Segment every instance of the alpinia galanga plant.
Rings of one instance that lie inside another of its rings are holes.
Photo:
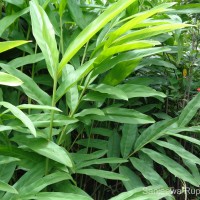
[[[7,80],[15,82],[9,86],[20,86],[16,88],[2,87],[0,96],[1,100],[0,151],[0,199],[5,200],[26,200],[30,199],[43,200],[51,199],[56,200],[68,199],[72,200],[101,199],[123,200],[134,199],[175,199],[169,189],[170,185],[166,176],[176,177],[184,183],[196,187],[200,185],[200,178],[198,167],[200,160],[195,153],[189,151],[181,144],[181,140],[193,144],[193,148],[198,150],[200,141],[185,133],[199,133],[200,126],[189,126],[190,122],[196,114],[200,106],[200,94],[196,94],[178,116],[173,118],[166,114],[152,113],[152,110],[161,110],[166,95],[162,91],[158,91],[153,88],[153,77],[141,77],[149,65],[158,65],[173,70],[177,67],[166,60],[165,55],[169,57],[178,52],[176,43],[183,31],[192,26],[182,22],[180,17],[174,17],[174,12],[189,8],[178,6],[173,3],[164,3],[153,6],[150,2],[143,4],[136,0],[126,1],[122,0],[105,2],[101,1],[45,0],[35,0],[27,1],[20,1],[6,1],[2,4],[3,12],[3,17],[0,21],[0,38],[10,41],[0,43],[0,49],[6,50],[19,46],[15,58],[5,57],[1,58],[0,66],[2,70],[0,77],[0,83],[5,82],[1,75]],[[191,5],[191,10],[198,8],[199,4]],[[14,40],[24,39],[16,44]],[[11,55],[5,52],[1,55]]]

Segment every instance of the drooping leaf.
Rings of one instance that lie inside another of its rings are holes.
[[[92,75],[95,76],[99,74],[101,74],[111,69],[117,65],[117,64],[122,62],[127,61],[138,59],[155,54],[162,52],[165,52],[170,51],[170,48],[166,47],[153,47],[155,48],[142,49],[134,50],[129,52],[121,53],[120,54],[113,57],[114,58],[109,58],[100,63],[99,65],[95,66],[94,70]]]
[[[11,15],[9,15],[0,20],[0,28],[1,26],[0,32],[0,36],[2,36],[3,32],[13,23],[14,23],[15,20],[21,16],[29,12],[29,8],[24,8],[26,9],[21,10],[18,12]]]
[[[0,165],[4,164],[8,164],[8,163],[20,161],[20,159],[8,156],[6,156],[0,155]]]
[[[51,141],[49,141],[43,138],[32,138],[27,136],[21,135],[15,135],[13,139],[16,142],[20,144],[26,145],[29,148],[37,153],[55,161],[72,168],[73,164],[68,152],[58,145]]]
[[[150,66],[148,65],[152,66],[152,65],[164,67],[172,69],[176,69],[176,66],[173,64],[169,62],[162,60],[162,58],[144,58],[140,64],[140,66]]]
[[[13,146],[11,147],[6,146],[4,145],[0,145],[0,151],[1,155],[8,156],[10,156],[16,159],[18,159],[18,165],[19,165],[24,168],[28,169],[32,169],[38,164],[36,163],[40,163],[44,161],[43,157],[33,152],[29,152],[18,148]],[[5,176],[5,180],[2,181],[4,181],[8,180],[9,176]],[[2,171],[3,173],[3,168]],[[10,163],[9,165],[11,165]],[[15,165],[14,166],[15,168]]]
[[[173,151],[177,154],[184,159],[189,160],[187,161],[193,162],[200,165],[200,159],[196,156],[183,148],[183,147],[176,144],[171,144],[169,141],[167,142],[156,140],[158,141],[154,141],[154,143],[158,144],[158,145]]]
[[[33,123],[35,127],[48,127],[49,124],[51,120],[51,115],[48,113],[38,113],[40,114],[35,114],[29,115],[29,117]],[[54,116],[55,118],[53,120],[53,126],[64,126],[68,124],[72,124],[77,122],[78,120],[74,118],[70,117],[60,114],[55,113]]]
[[[193,159],[191,162],[190,159],[186,158],[186,160],[183,155],[182,158],[184,164],[190,171],[194,177],[197,182],[200,183],[200,174],[198,168],[198,166],[194,163]],[[171,137],[168,137],[166,138],[169,143],[179,147],[182,148],[184,148],[178,141]]]
[[[19,79],[16,77],[6,73],[2,72],[0,72],[0,85],[14,86],[18,86],[22,84],[23,82]]]
[[[11,104],[7,102],[0,102],[0,106],[1,105],[5,107],[17,118],[29,129],[31,133],[35,136],[37,135],[35,128],[32,122],[27,115],[26,115],[18,108]]]
[[[163,98],[167,96],[164,93],[157,91],[156,90],[149,87],[143,85],[129,84],[121,84],[116,87],[119,88],[123,91],[125,92],[128,97],[128,98],[141,97],[145,97],[156,96],[161,97]]]
[[[88,154],[78,153],[71,153],[71,155],[73,159],[76,163],[88,161],[92,160],[97,159],[103,156],[107,153],[107,150],[99,150],[97,151],[96,151],[92,153]]]
[[[87,108],[89,109],[85,109],[78,113],[73,116],[76,117],[83,117],[87,115],[104,115],[104,112],[102,110],[95,108]]]
[[[107,164],[112,164],[112,163],[116,164],[128,162],[126,159],[120,158],[108,157],[110,158],[104,158],[91,160],[89,161],[83,162],[77,165],[76,168],[79,169],[87,167],[93,165],[99,165],[109,163]]]
[[[93,85],[89,86],[89,90],[90,89],[94,91],[101,92],[99,93],[104,93],[116,96],[120,99],[127,100],[128,100],[127,95],[119,88],[104,84],[99,84],[97,85]]]
[[[101,52],[101,53],[97,58],[95,61],[96,64],[98,64],[102,61],[111,56],[121,52],[130,51],[136,49],[143,49],[152,47],[158,45],[160,45],[160,42],[157,41],[143,40],[136,41],[138,40],[135,41],[126,43],[124,43],[120,45],[112,46],[109,48],[107,48]]]
[[[11,61],[8,63],[6,64],[13,68],[17,68],[25,65],[36,63],[44,59],[44,57],[42,53],[36,53],[38,54],[29,55],[21,57],[16,58]]]
[[[200,93],[198,93],[186,106],[181,113],[178,120],[178,125],[181,126],[186,126],[194,116],[200,107]]]
[[[20,79],[23,83],[21,86],[24,91],[25,92],[27,96],[36,101],[40,104],[47,105],[51,105],[51,98],[47,93],[40,89],[38,85],[33,81],[33,79],[28,76],[20,71],[8,65],[1,63],[0,64],[0,65],[5,71],[14,76],[15,76]]]
[[[141,172],[142,176],[144,176],[151,184],[155,186],[160,185],[165,186],[163,187],[167,187],[167,185],[160,175],[150,166],[149,166],[145,160],[143,160],[136,158],[131,157],[130,160],[132,164],[137,170]]]
[[[4,182],[0,181],[0,191],[3,191],[16,194],[18,193],[16,189],[8,184]]]
[[[38,193],[49,185],[54,184],[58,182],[60,182],[64,180],[72,179],[72,178],[68,173],[64,172],[55,172],[50,174],[49,174],[34,181],[30,184],[24,187],[19,190],[19,197],[23,199],[23,195],[24,196],[26,197],[29,194],[36,194]]]
[[[192,137],[179,134],[175,133],[169,133],[167,134],[178,138],[179,138],[183,139],[198,145],[200,146],[200,141],[199,140]]]
[[[27,104],[22,104],[17,107],[20,109],[31,109],[46,110],[52,110],[60,112],[63,112],[61,110],[55,107],[42,105]]]
[[[156,162],[163,166],[167,168],[169,172],[170,172],[177,177],[178,177],[185,181],[190,183],[191,184],[195,186],[198,186],[198,184],[193,176],[181,165],[169,157],[163,154],[157,152],[153,150],[145,148],[144,147],[141,151],[148,155],[148,156]]]
[[[29,185],[36,181],[44,176],[44,163],[42,162],[36,162],[34,166],[34,167],[29,170],[18,179],[14,185],[14,186],[19,193],[20,193],[20,190],[27,187]],[[13,198],[17,198],[18,194],[13,194],[7,193],[3,196],[2,200],[9,200]]]
[[[121,180],[125,181],[129,179],[128,178],[120,174],[108,171],[95,169],[79,169],[81,170],[77,170],[76,173],[80,174],[84,174],[90,176],[96,176],[108,179],[115,180]]]
[[[0,42],[0,53],[1,53],[8,50],[27,43],[30,41],[19,40],[17,41],[12,41]],[[1,28],[0,30],[2,30]]]
[[[175,123],[176,120],[175,119],[171,119],[169,120],[164,120],[156,123],[152,125],[143,131],[136,141],[135,145],[134,146],[135,151],[137,151],[147,144],[154,141],[155,140],[162,136],[169,127],[170,126]]]
[[[95,139],[91,138],[90,140],[86,139],[81,139],[76,142],[77,144],[82,145],[85,147],[90,147],[103,150],[107,150],[107,141],[100,139]]]
[[[111,121],[120,123],[135,124],[139,124],[154,123],[154,120],[150,117],[137,111],[129,109],[123,108],[110,107],[103,109],[105,116],[96,116],[94,115],[89,117],[91,118],[98,121]]]

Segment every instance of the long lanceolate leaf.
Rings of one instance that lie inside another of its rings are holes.
[[[17,41],[12,41],[0,42],[0,53],[1,53],[8,50],[21,45],[28,43],[30,41],[19,40]]]
[[[147,187],[139,187],[134,189],[127,192],[124,192],[120,194],[117,196],[113,197],[110,199],[108,200],[159,200],[165,197],[171,196],[171,192],[169,188],[161,186],[151,186]]]
[[[124,42],[128,42],[132,40],[136,40],[149,38],[153,36],[158,35],[163,33],[172,31],[178,29],[190,26],[191,25],[185,24],[167,24],[158,26],[150,27],[136,31],[133,31],[135,32],[123,36],[118,39],[114,42],[114,46],[115,45],[123,44]]]
[[[200,93],[196,95],[187,105],[183,110],[180,116],[179,117],[178,124],[181,128],[181,126],[186,126],[194,116],[200,107]]]
[[[83,30],[78,36],[75,40],[73,40],[65,52],[65,53],[59,65],[59,69],[58,73],[60,74],[61,73],[63,68],[69,61],[80,49],[84,44],[88,41],[102,28],[110,21],[115,17],[121,12],[134,2],[136,0],[123,1],[125,0],[119,0],[118,2],[114,4],[98,17]]]
[[[144,146],[149,143],[154,141],[160,137],[164,135],[165,131],[177,120],[172,119],[174,120],[169,119],[171,120],[166,120],[159,122],[156,123],[152,125],[148,128],[143,131],[136,141],[134,149],[135,149],[135,152],[139,150]]]
[[[158,186],[156,185],[161,185],[165,187],[167,187],[167,185],[160,175],[154,170],[152,166],[148,165],[146,161],[141,159],[135,158],[131,157],[133,158],[130,158],[131,162],[134,167],[135,168],[142,173],[143,176],[153,185]]]
[[[126,23],[122,26],[116,31],[110,34],[110,36],[107,42],[106,41],[106,46],[110,46],[112,42],[116,39],[121,35],[125,33],[129,30],[133,28],[138,24],[148,18],[156,14],[157,13],[161,12],[166,11],[167,8],[175,4],[173,3],[164,3],[166,4],[162,4],[150,10],[140,14],[136,17]]]
[[[21,80],[14,76],[7,74],[3,72],[0,72],[0,85],[14,86],[18,86],[22,84],[23,82]]]
[[[37,153],[53,160],[57,162],[65,165],[69,167],[72,167],[73,165],[72,161],[68,154],[64,149],[53,142],[47,140],[43,138],[34,138],[26,137],[22,135],[15,135],[14,139],[13,140],[18,143],[21,144],[25,145]]]
[[[128,109],[124,108],[109,107],[104,109],[103,108],[103,112],[105,113],[105,116],[97,116],[95,115],[90,117],[98,121],[111,121],[120,123],[135,124],[142,124],[153,123],[155,122],[153,118],[150,117],[135,110]]]
[[[1,105],[9,109],[12,114],[17,118],[22,121],[24,125],[28,128],[33,135],[36,136],[36,131],[34,126],[30,119],[18,108],[7,102],[0,102],[0,106]]]
[[[32,23],[33,30],[33,34],[41,50],[44,55],[47,65],[49,72],[54,80],[57,76],[57,70],[59,53],[57,49],[57,44],[55,38],[55,33],[52,25],[47,15],[41,6],[34,0],[30,1],[30,11]]]
[[[117,65],[117,64],[122,62],[127,61],[138,59],[155,54],[159,53],[164,52],[170,51],[170,48],[164,47],[156,47],[152,48],[144,49],[135,50],[119,54],[119,55],[112,57],[114,58],[109,58],[100,63],[99,65],[95,67],[92,75],[94,76],[105,72],[111,69]]]
[[[39,178],[35,181],[28,185],[26,185],[19,190],[19,195],[23,200],[23,196],[26,196],[28,194],[36,194],[42,190],[49,185],[65,180],[69,179],[73,179],[72,178],[68,173],[64,172],[55,172],[53,173],[41,178]]]
[[[184,147],[177,142],[176,141],[172,143],[171,144],[169,139],[168,142],[160,141],[158,140],[153,143],[159,144],[158,145],[173,151],[178,154],[178,155],[184,159],[185,159],[193,163],[198,164],[200,165],[200,159],[196,156],[188,151],[184,149]],[[171,140],[173,141],[172,138]]]
[[[42,53],[36,53],[38,54],[33,54],[21,57],[17,57],[17,58],[13,60],[8,63],[7,64],[11,67],[16,68],[27,65],[31,64],[36,63],[44,59],[44,57]]]
[[[17,194],[18,193],[16,189],[8,184],[4,182],[0,181],[0,191],[5,191],[6,192],[13,193]]]
[[[108,179],[115,180],[122,180],[127,181],[128,179],[128,178],[120,174],[118,174],[116,173],[103,170],[91,169],[82,169],[75,171],[79,174],[84,174],[90,176],[96,176]]]
[[[156,162],[162,165],[167,168],[170,172],[179,178],[190,183],[195,186],[199,186],[198,183],[199,182],[196,182],[193,176],[183,167],[175,161],[167,156],[150,149],[144,148],[141,150],[146,154],[152,159]]]
[[[26,8],[22,10],[16,13],[15,13],[12,15],[7,16],[0,20],[0,28],[1,26],[0,31],[0,36],[2,36],[3,32],[18,18],[23,15],[29,12],[29,8]]]
[[[4,70],[10,74],[15,76],[20,79],[23,83],[21,86],[27,96],[41,104],[46,105],[51,105],[51,98],[47,93],[40,89],[38,85],[33,81],[33,79],[28,76],[24,73],[8,65],[1,63],[0,62],[0,67],[4,69]]]

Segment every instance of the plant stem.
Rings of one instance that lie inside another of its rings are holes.
[[[73,117],[73,116],[77,110],[79,105],[81,102],[81,100],[89,84],[90,80],[90,78],[89,78],[85,86],[80,95],[79,99],[75,108],[70,114],[69,117]],[[59,144],[60,146],[61,142],[61,141],[65,132],[67,128],[67,124],[63,129],[59,137],[57,144]]]
[[[32,67],[31,78],[34,79],[35,73],[35,63],[33,63]],[[31,104],[32,99],[29,97],[28,98],[28,104]],[[35,55],[37,52],[37,47],[38,47],[36,43],[35,50]],[[30,110],[32,109],[29,109],[28,112],[30,115]]]
[[[48,175],[49,165],[49,158],[46,158],[45,163],[45,175]]]
[[[63,32],[62,21],[62,17],[60,17],[60,46],[61,54],[64,55],[64,51],[63,38]]]
[[[53,110],[51,111],[50,124],[49,139],[50,142],[52,140],[53,130],[53,125],[54,115],[55,111]],[[55,107],[55,97],[57,85],[57,78],[58,77],[54,78],[53,90],[52,103],[52,107]],[[45,171],[45,175],[49,174],[48,173],[49,167],[49,158],[46,158]]]
[[[49,140],[52,140],[53,130],[53,123],[54,115],[55,111],[53,110],[51,111],[51,115],[50,120],[51,118],[50,125]],[[57,86],[57,78],[54,79],[53,90],[52,103],[52,107],[55,107],[55,103],[56,105],[55,101],[55,97]]]

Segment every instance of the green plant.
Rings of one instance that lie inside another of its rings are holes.
[[[193,186],[199,187],[199,173],[196,164],[200,164],[198,157],[184,148],[177,138],[181,138],[194,144],[194,148],[198,150],[199,140],[179,133],[186,132],[199,133],[199,126],[187,126],[198,110],[199,106],[200,94],[196,95],[182,111],[178,117],[172,118],[165,114],[166,119],[155,121],[150,112],[154,110],[161,110],[165,95],[160,88],[156,89],[149,86],[148,80],[155,81],[150,76],[146,79],[141,77],[149,63],[154,63],[166,67],[175,67],[172,63],[166,62],[164,55],[171,55],[171,51],[177,52],[174,44],[170,46],[167,41],[176,31],[190,27],[187,23],[178,22],[169,14],[175,3],[166,3],[158,4],[147,11],[142,10],[152,4],[141,4],[136,0],[125,1],[120,0],[115,3],[109,1],[105,4],[101,1],[96,1],[94,5],[89,1],[60,0],[56,1],[33,0],[29,2],[23,0],[16,3],[12,1],[5,1],[7,15],[0,20],[1,29],[0,34],[1,38],[5,40],[16,39],[31,40],[35,42],[25,44],[17,50],[15,59],[6,59],[0,63],[0,67],[9,74],[15,76],[24,83],[18,88],[10,90],[11,99],[6,88],[2,88],[4,100],[0,102],[2,112],[0,129],[2,133],[0,140],[1,167],[0,180],[1,200],[20,199],[26,200],[31,199],[45,200],[50,199],[121,199],[158,199],[162,198],[173,199],[167,182],[168,170],[172,175]],[[175,160],[170,157],[176,155]]]

